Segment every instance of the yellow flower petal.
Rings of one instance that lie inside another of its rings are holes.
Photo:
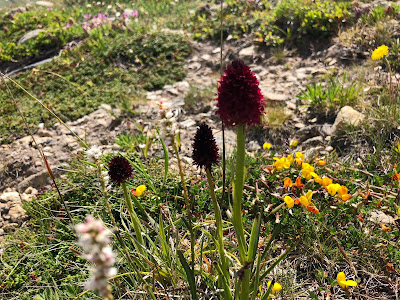
[[[278,283],[275,282],[272,288],[272,291],[270,292],[274,293],[279,292],[282,288],[282,286]],[[270,280],[267,284],[267,288],[269,288],[272,282]]]
[[[294,199],[293,201],[292,197],[288,196],[285,196],[284,199],[284,201],[289,209],[293,207],[294,205]]]
[[[331,196],[334,196],[337,192],[340,187],[340,184],[331,184],[326,187],[328,192]]]
[[[374,50],[371,56],[372,60],[379,60],[383,58],[384,56],[388,55],[389,50],[387,46],[386,45],[382,45]]]
[[[143,194],[146,189],[146,186],[145,185],[141,185],[137,187],[135,192],[135,196],[138,197],[139,197]]]
[[[298,140],[296,139],[292,140],[290,143],[290,147],[295,148],[293,147],[297,147],[298,143]]]
[[[301,196],[299,199],[300,203],[304,206],[306,207],[310,205],[310,204],[309,200],[304,196]]]
[[[293,184],[292,180],[288,177],[287,176],[284,180],[284,187],[292,187],[293,185]]]
[[[269,150],[270,149],[272,145],[271,144],[266,142],[266,143],[263,144],[263,149],[265,150]]]

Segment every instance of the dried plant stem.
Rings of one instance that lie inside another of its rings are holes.
[[[140,283],[144,284],[145,283],[143,279],[140,275],[139,269],[137,267],[133,262],[127,247],[121,235],[112,212],[111,206],[108,200],[108,194],[104,179],[102,175],[102,172],[101,165],[98,161],[97,164],[98,176],[99,176],[102,188],[106,206],[108,214],[110,217],[113,226],[113,230],[118,240],[122,247],[129,264],[135,271],[138,279]],[[129,273],[130,278],[134,283],[134,278],[133,278],[131,273]]]
[[[191,267],[194,275],[194,265],[195,255],[194,251],[195,239],[192,222],[192,217],[191,208],[192,210],[191,202],[188,195],[187,189],[181,162],[178,149],[175,143],[175,141],[173,141],[173,147],[175,154],[177,158],[179,171],[181,182],[183,188],[184,196],[187,212],[189,228],[189,230],[191,238],[190,245],[191,243]]]
[[[30,93],[17,82],[1,72],[0,73],[2,77],[10,93],[11,93],[6,83],[4,78],[5,78],[9,80],[19,88],[24,91],[27,95],[34,99],[37,102],[54,117],[56,118],[59,123],[63,125],[66,129],[70,131],[73,136],[78,140],[82,147],[86,149],[90,148],[89,147],[77,134],[73,132],[71,128],[67,125],[51,110],[41,101]]]
[[[75,224],[69,209],[60,191],[55,179],[55,176],[48,162],[46,157],[43,152],[41,148],[37,143],[33,135],[30,131],[28,124],[25,117],[19,107],[7,83],[4,78],[9,78],[12,82],[16,83],[8,77],[2,73],[0,71],[0,74],[13,102],[14,105],[18,111],[18,112],[23,120],[26,129],[28,133],[32,138],[34,144],[38,150],[41,157],[44,163],[48,173],[56,189],[62,204],[63,205],[65,210],[72,225],[75,226]]]

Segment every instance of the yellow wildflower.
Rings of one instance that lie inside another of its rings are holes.
[[[132,191],[134,195],[134,196],[138,197],[142,196],[145,190],[146,190],[146,186],[145,185],[141,185],[137,187],[135,191],[133,189]]]
[[[269,150],[270,149],[272,145],[271,144],[266,142],[266,143],[263,144],[263,149],[265,150]]]
[[[294,206],[294,202],[293,198],[289,196],[285,196],[284,199],[284,201],[289,209],[293,207]]]
[[[400,217],[400,208],[399,206],[397,213]]]
[[[326,177],[322,178],[321,184],[326,188],[328,185],[332,184],[332,180],[329,178]]]
[[[288,159],[284,157],[283,158],[279,158],[275,157],[273,158],[275,161],[273,165],[278,171],[282,170],[284,168],[288,168],[290,167],[290,163]]]
[[[346,201],[352,196],[348,194],[348,190],[347,187],[343,186],[340,186],[337,192],[339,197],[342,201]]]
[[[385,45],[381,45],[383,46],[380,46],[374,50],[371,56],[372,60],[379,60],[383,58],[384,56],[388,55],[389,50],[387,46]]]
[[[272,291],[270,292],[275,293],[281,291],[282,287],[279,283],[275,282],[272,288]],[[267,284],[267,288],[269,288],[272,282],[270,280]]]
[[[302,163],[302,176],[308,180],[312,178],[312,176],[311,172],[314,172],[314,167],[313,167],[307,163]]]
[[[297,147],[298,143],[298,140],[297,139],[293,139],[290,143],[290,147],[294,148]]]
[[[310,205],[311,203],[313,193],[310,189],[306,194],[305,196],[301,196],[299,199],[300,203],[304,206],[306,207]]]
[[[295,160],[299,165],[303,163],[302,162],[304,161],[304,154],[300,152],[296,152],[296,156]]]
[[[331,184],[326,187],[326,188],[329,194],[333,196],[336,194],[340,187],[340,184]]]
[[[350,286],[355,286],[358,284],[355,281],[351,280],[346,280],[345,274],[343,272],[339,272],[337,276],[337,281],[340,286],[345,289],[346,289]]]
[[[284,187],[292,187],[293,185],[293,184],[292,180],[288,177],[287,176],[284,180]]]
[[[399,140],[396,144],[395,151],[400,154],[400,143]]]
[[[326,160],[318,160],[317,163],[321,166],[325,166],[326,164]]]
[[[294,159],[293,160],[293,155],[288,155],[286,159],[287,159],[287,160],[290,164],[291,165],[293,163]]]

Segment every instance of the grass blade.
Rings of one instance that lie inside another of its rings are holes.
[[[189,285],[192,298],[192,300],[196,300],[198,299],[194,274],[194,270],[191,270],[182,252],[183,251],[177,251],[179,259],[185,271],[187,279]]]

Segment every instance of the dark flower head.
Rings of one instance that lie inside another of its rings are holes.
[[[109,163],[109,167],[108,174],[109,175],[112,182],[118,186],[122,183],[123,183],[132,176],[133,170],[133,169],[131,165],[127,159],[121,156],[119,156],[111,159]]]
[[[204,123],[202,123],[197,130],[196,134],[194,138],[193,147],[193,152],[192,157],[195,164],[201,168],[203,166],[207,169],[211,169],[212,164],[218,164],[219,155],[217,146],[210,127]]]
[[[240,124],[244,124],[251,125],[260,124],[262,114],[263,114],[265,104],[263,100],[263,96],[259,88],[259,83],[255,75],[243,61],[239,60],[234,60],[227,68],[219,82],[217,104],[218,109],[217,113],[221,118],[226,126],[234,126]]]

